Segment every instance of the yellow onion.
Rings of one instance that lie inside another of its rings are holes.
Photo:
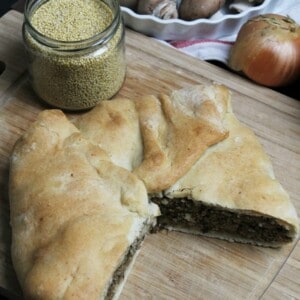
[[[247,21],[241,28],[238,34],[237,39],[230,52],[228,65],[232,70],[244,73],[247,77],[260,84],[271,87],[277,87],[287,85],[300,77],[300,27],[295,21],[290,18],[276,14],[265,14],[253,18]]]

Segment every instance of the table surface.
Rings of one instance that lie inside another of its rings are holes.
[[[174,232],[161,232],[147,237],[122,292],[121,299],[300,299],[300,245],[298,239],[293,243],[278,249],[263,248]],[[147,94],[168,93],[172,90],[193,84],[217,82],[227,85],[232,92],[232,102],[235,113],[240,120],[254,130],[272,160],[276,176],[288,192],[299,214],[300,210],[300,191],[299,187],[300,171],[300,102],[275,91],[259,86],[228,71],[186,55],[155,40],[127,30],[126,40],[127,75],[124,85],[117,96],[128,97],[137,97]],[[0,59],[5,65],[5,70],[0,76],[0,184],[1,192],[0,201],[0,292],[13,299],[20,298],[21,293],[12,264],[10,254],[11,233],[9,223],[9,207],[7,186],[8,182],[9,158],[14,142],[36,118],[37,114],[46,107],[40,103],[28,84],[24,52],[21,36],[22,14],[12,11],[0,19]]]

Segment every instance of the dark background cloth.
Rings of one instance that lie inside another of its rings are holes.
[[[0,17],[4,14],[9,10],[10,10],[13,5],[18,1],[16,0],[1,0],[0,5]]]

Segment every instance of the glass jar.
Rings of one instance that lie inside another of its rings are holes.
[[[38,96],[47,103],[55,107],[70,110],[79,110],[91,108],[96,105],[99,101],[109,99],[117,93],[123,84],[126,72],[124,36],[124,25],[121,17],[120,8],[118,0],[28,0],[25,6],[23,30],[23,38],[29,61],[28,67],[31,85]],[[100,14],[107,23],[104,29],[90,36],[88,31],[99,21],[98,14],[89,17],[89,12],[94,13],[96,9],[91,7],[86,9],[87,16],[84,15],[85,5],[102,5]],[[61,7],[55,7],[62,3],[66,6],[71,5],[76,14],[81,15],[81,22],[71,16],[69,20],[65,15],[60,20],[57,16]],[[64,26],[71,28],[72,35],[79,35],[78,39],[70,35]],[[63,23],[63,30],[60,29],[61,23],[54,29],[59,21]],[[85,29],[87,32],[85,37],[80,36]],[[63,31],[64,37],[59,36],[60,31]],[[50,3],[53,6],[44,6]],[[90,24],[88,30],[86,24]],[[79,4],[83,5],[80,9]]]

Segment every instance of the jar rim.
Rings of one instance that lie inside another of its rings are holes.
[[[30,16],[42,5],[47,2],[52,0],[26,0],[24,12],[24,26],[26,26],[32,36],[39,42],[46,46],[62,51],[73,51],[82,50],[103,44],[104,44],[114,35],[118,28],[118,24],[120,23],[121,15],[120,5],[118,0],[111,0],[112,6],[111,7],[114,14],[113,18],[111,22],[103,31],[99,32],[92,36],[88,38],[80,40],[70,41],[64,41],[52,38],[45,35],[36,29],[32,24],[30,20]],[[100,0],[103,2],[108,5],[107,1]]]

